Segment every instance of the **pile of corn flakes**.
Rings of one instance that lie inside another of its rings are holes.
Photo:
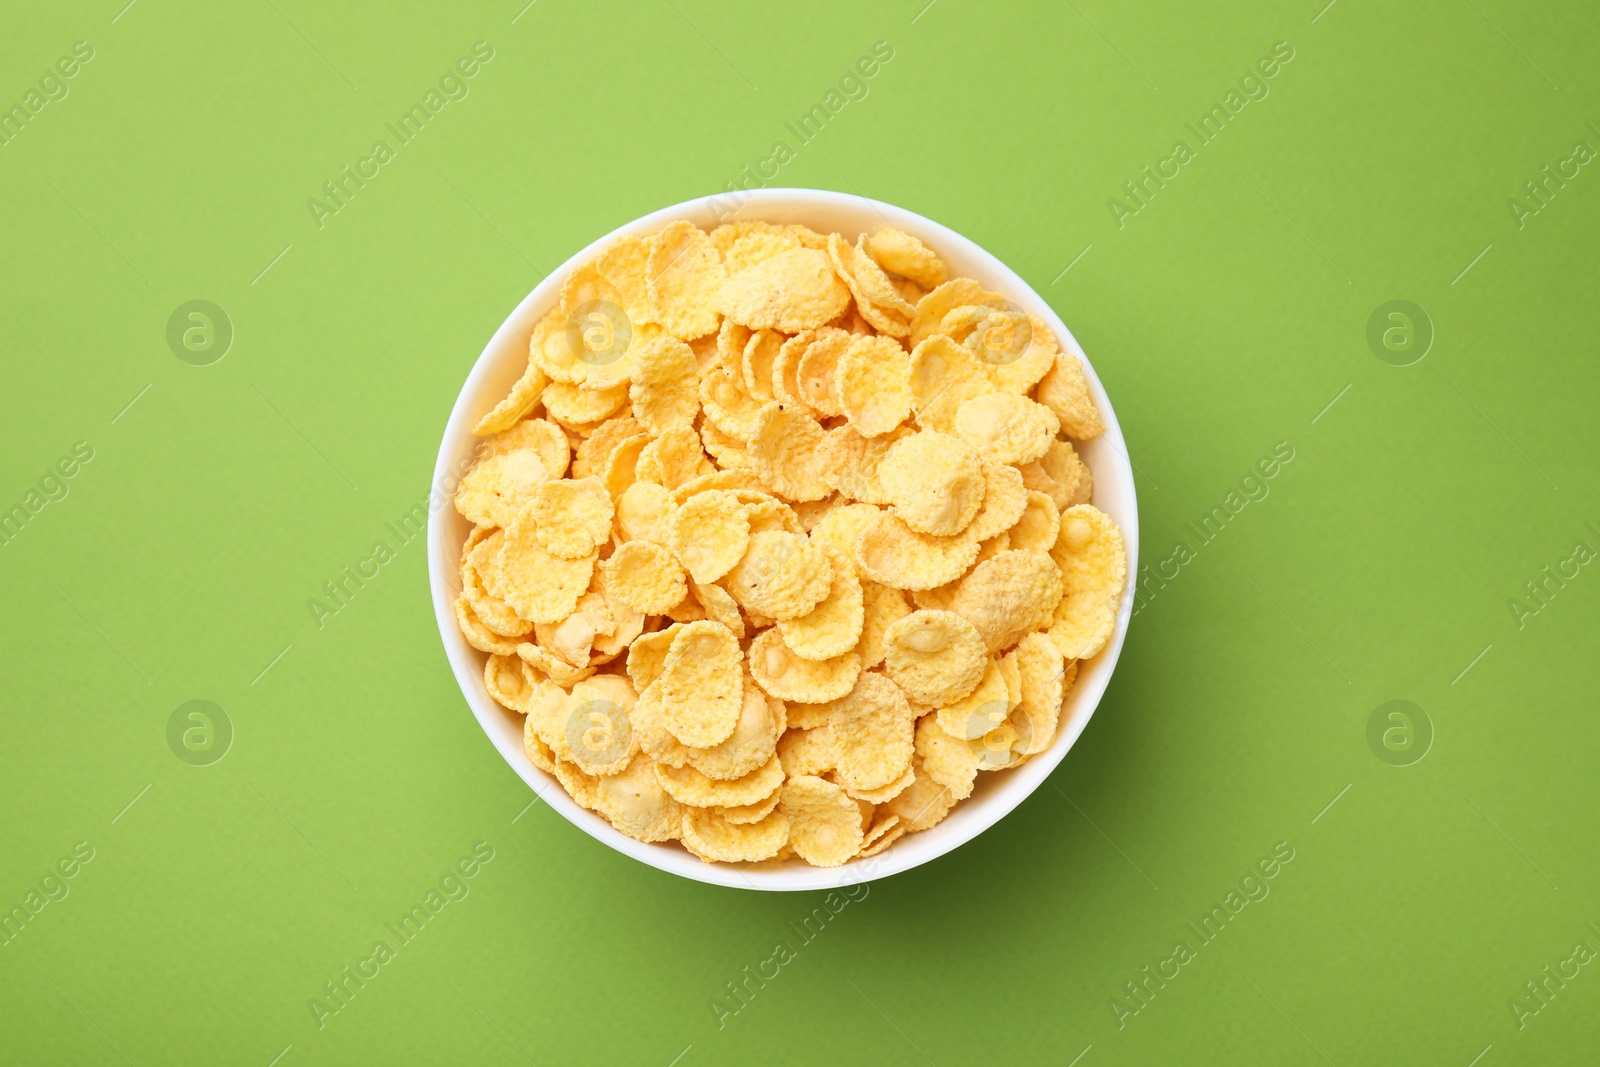
[[[1049,747],[1080,660],[1096,655],[1112,634],[1127,572],[1120,530],[1091,503],[1092,477],[1073,446],[1104,431],[1078,358],[1061,350],[1047,325],[969,278],[950,278],[943,260],[913,235],[886,228],[851,242],[801,226],[742,220],[707,232],[681,220],[648,237],[624,237],[565,279],[559,303],[532,329],[526,373],[474,429],[485,439],[453,502],[474,527],[462,550],[456,617],[467,642],[488,655],[483,676],[490,695],[525,719],[525,753],[581,804],[640,842],[677,841],[706,862],[799,859],[824,868],[884,851],[903,835],[931,828],[972,792],[979,773],[1011,768]]]

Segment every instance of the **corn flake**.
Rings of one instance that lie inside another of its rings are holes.
[[[900,295],[880,266],[866,253],[864,238],[854,248],[837,233],[828,238],[829,255],[836,274],[845,281],[854,298],[858,312],[871,327],[892,337],[903,337],[910,333],[910,323],[916,309]]]
[[[700,605],[705,618],[723,624],[740,640],[745,637],[745,623],[737,603],[725,589],[715,584],[702,584],[690,578],[690,593]]]
[[[783,783],[784,771],[776,754],[760,767],[739,779],[723,780],[710,778],[691,766],[673,767],[658,764],[655,770],[662,787],[680,803],[699,808],[724,807],[737,807],[758,802],[767,797]]]
[[[1074,458],[1077,464],[1079,475],[1079,480],[1072,497],[1070,506],[1091,503],[1093,488],[1093,474],[1083,461],[1082,456],[1075,453]]]
[[[676,623],[687,623],[705,620],[706,614],[702,602],[693,595],[691,590],[681,601],[665,612],[666,617]]]
[[[595,426],[615,413],[629,398],[629,386],[624,384],[598,389],[589,389],[562,382],[553,382],[544,392],[545,407],[551,418],[562,425],[570,427]]]
[[[662,614],[689,595],[684,569],[668,549],[652,541],[634,540],[621,544],[601,566],[609,587],[619,600],[646,614]]]
[[[1044,456],[1059,428],[1059,421],[1050,409],[1016,393],[996,391],[966,400],[957,409],[954,423],[957,435],[985,457],[1003,464],[1026,464]]]
[[[1054,366],[1058,349],[1053,333],[1041,319],[1018,312],[991,311],[976,322],[965,343],[980,359],[991,382],[1000,390],[1024,395]]]
[[[720,814],[715,809],[685,808],[682,818],[681,839],[685,847],[706,862],[748,862],[774,858],[787,842],[790,831],[789,819],[781,812],[775,810],[756,822],[738,823]]]
[[[808,534],[833,510],[844,503],[839,496],[835,495],[822,500],[796,503],[791,509],[800,523],[802,531]]]
[[[733,368],[742,368],[742,356],[753,331],[731,319],[724,318],[717,334],[713,351],[715,359],[708,357],[709,362],[701,362],[701,370],[703,374],[711,362],[721,361]]]
[[[455,600],[454,609],[458,626],[468,643],[477,650],[492,654],[509,655],[513,653],[518,642],[515,638],[504,637],[489,629],[475,613],[467,596],[463,593]]]
[[[863,592],[851,558],[843,553],[829,555],[832,577],[828,593],[810,612],[797,618],[778,621],[777,626],[786,647],[801,658],[816,661],[829,660],[851,651],[860,640],[864,618]]]
[[[898,814],[878,815],[873,825],[866,830],[861,850],[858,855],[862,858],[869,858],[880,854],[892,847],[906,832],[906,828]]]
[[[730,238],[725,235],[719,239],[719,231],[727,231],[730,227],[726,225],[719,227],[711,233],[713,243],[717,244],[727,271],[731,275],[790,249],[801,247],[798,237],[776,226],[762,222],[741,230]],[[747,224],[732,224],[743,227]]]
[[[1015,665],[1020,681],[1020,699],[1008,715],[1017,737],[1013,745],[1018,755],[1027,756],[1044,751],[1055,735],[1067,683],[1064,659],[1054,643],[1046,634],[1034,633],[1023,638],[1008,657]]]
[[[566,472],[571,451],[566,431],[555,423],[542,419],[526,419],[478,444],[477,453],[480,461],[489,457],[527,449],[537,454],[550,478],[561,478]]]
[[[619,238],[595,259],[595,270],[612,289],[618,302],[631,323],[639,324],[647,321],[651,314],[648,289],[649,259],[655,239],[653,235],[649,237],[626,236]]]
[[[799,726],[791,720],[790,727],[777,744],[777,754],[786,776],[792,778],[803,775],[820,775],[832,772],[839,756],[831,730],[825,721],[813,726]]]
[[[595,673],[592,667],[580,668],[570,664],[538,644],[525,641],[517,645],[516,654],[521,658],[543,678],[547,678],[557,686],[567,689]]]
[[[553,773],[563,788],[576,803],[588,810],[594,810],[596,802],[596,792],[599,781],[593,776],[587,774],[570,762],[555,759]]]
[[[909,356],[899,344],[888,338],[865,336],[855,338],[838,361],[834,373],[834,386],[840,409],[849,423],[863,438],[875,438],[888,433],[903,423],[911,413],[910,370]]]
[[[624,439],[611,450],[600,476],[608,492],[616,500],[637,480],[638,461],[645,447],[651,443],[651,437],[646,433],[639,433]]]
[[[1078,493],[1080,479],[1088,472],[1076,456],[1070,442],[1058,439],[1051,443],[1043,457],[1020,467],[1026,489],[1043,493],[1049,497],[1059,511],[1071,507]]]
[[[918,756],[913,758],[914,782],[886,804],[885,813],[899,817],[906,832],[920,832],[931,828],[945,818],[956,803],[956,799],[949,787],[929,777],[922,759]]]
[[[888,629],[912,611],[901,591],[868,579],[863,581],[864,617],[861,639],[856,650],[864,670],[875,668],[885,660]]]
[[[783,702],[771,698],[746,676],[739,716],[732,734],[715,746],[703,748],[689,747],[687,759],[688,764],[711,779],[730,780],[741,778],[766,764],[775,753],[777,741],[787,727]]]
[[[990,658],[986,665],[984,675],[976,688],[966,696],[950,704],[938,708],[936,714],[937,723],[945,733],[963,740],[979,738],[1005,720],[1010,710],[1009,692],[1004,674],[997,659]]]
[[[1021,678],[1017,660],[1015,656],[1009,654],[998,657],[998,664],[1007,692],[1007,713],[1019,705],[1021,698]]]
[[[557,305],[534,327],[529,342],[530,361],[539,367],[551,381],[577,384],[583,381],[589,366],[569,344],[568,315]]]
[[[982,345],[968,345],[967,343],[977,326],[991,315],[1000,314],[1009,314],[981,305],[964,305],[953,308],[945,314],[937,332],[965,346],[976,355],[986,351]]]
[[[739,442],[748,442],[755,433],[756,417],[764,406],[745,391],[739,356],[730,357],[719,355],[702,373],[698,389],[702,407],[706,418],[729,438]]]
[[[818,330],[800,356],[796,370],[796,387],[802,402],[820,415],[826,417],[838,417],[844,414],[837,391],[836,370],[839,362],[854,341],[855,335],[837,328]]]
[[[535,727],[535,719],[531,716],[524,720],[523,740],[525,753],[531,763],[544,772],[553,774],[555,770],[555,759],[553,751],[539,735]]]
[[[672,336],[687,341],[717,332],[719,324],[717,295],[727,276],[717,249],[706,233],[685,219],[670,224],[657,234],[649,254],[647,287],[652,319],[662,325]]]
[[[638,353],[627,394],[636,421],[651,433],[660,435],[675,427],[692,426],[700,409],[698,365],[688,345],[674,337],[665,336],[646,343]]]
[[[856,561],[861,574],[881,584],[903,590],[932,589],[946,584],[963,575],[975,560],[980,548],[979,543],[960,536],[936,537],[913,530],[898,515],[882,512],[863,531],[857,544]]]
[[[960,583],[950,601],[950,609],[972,623],[991,652],[1007,648],[1025,634],[1048,625],[1063,592],[1063,574],[1051,556],[1036,551],[1008,550],[976,566]]]
[[[591,656],[596,639],[614,633],[616,625],[602,594],[592,588],[580,598],[574,611],[558,623],[538,623],[534,628],[537,644],[560,658],[571,666],[580,668],[594,665]]]
[[[476,525],[507,527],[529,507],[538,488],[551,477],[542,459],[532,449],[521,449],[485,458],[475,464],[462,480],[454,497],[454,504],[458,512]]]
[[[1009,531],[1011,548],[1048,553],[1055,545],[1059,532],[1060,513],[1052,498],[1044,492],[1030,490],[1027,494],[1025,506],[1022,515]]]
[[[891,502],[881,480],[879,466],[893,444],[912,431],[906,426],[872,438],[864,437],[848,424],[828,430],[819,451],[825,481],[844,496],[859,502],[876,505],[886,505]]]
[[[622,540],[644,540],[669,547],[671,522],[676,506],[669,491],[659,484],[648,482],[635,482],[622,493],[615,505],[616,521]]]
[[[819,777],[802,775],[784,781],[777,814],[786,816],[790,822],[789,842],[796,854],[814,866],[829,867],[841,865],[860,851],[863,838],[860,811],[855,801],[838,786]]]
[[[949,276],[944,262],[918,238],[897,229],[886,227],[864,238],[865,251],[886,271],[900,275],[925,289],[932,289],[944,283]]]
[[[1127,572],[1126,555],[1122,535],[1110,518],[1093,506],[1086,504],[1069,508],[1062,514],[1060,533],[1050,556],[1060,568],[1064,590],[1055,609],[1048,633],[1064,657],[1086,660],[1100,651],[1114,630]]]
[[[821,447],[825,438],[823,430],[814,420],[786,405],[774,403],[765,406],[757,417],[748,450],[752,466],[762,483],[778,494],[790,500],[807,501],[823,499],[833,492],[827,480]]]
[[[507,396],[500,401],[478,421],[473,430],[475,435],[483,436],[497,434],[510,428],[530,412],[539,402],[550,380],[541,367],[530,358],[528,365]]]
[[[838,781],[854,799],[877,805],[885,804],[909,787],[915,781],[915,773],[911,766],[912,759],[907,759],[905,772],[887,784],[873,789],[856,789],[848,785],[842,778]],[[914,728],[914,720],[910,723]]]
[[[993,390],[979,362],[972,352],[944,334],[934,334],[915,347],[911,354],[908,380],[913,410],[917,414],[919,424],[930,429],[929,421],[936,416],[941,422],[953,422],[954,413],[961,401]]]
[[[641,694],[658,678],[665,663],[665,658],[673,638],[681,628],[681,624],[674,624],[664,629],[637,637],[630,645],[626,665],[626,669],[637,691]]]
[[[483,575],[487,591],[508,604],[522,618],[534,623],[559,621],[572,613],[579,599],[589,587],[597,557],[593,554],[575,560],[553,556],[538,541],[534,516],[530,513],[514,520],[506,529],[504,538]]]
[[[889,676],[910,699],[935,707],[948,705],[968,695],[981,681],[987,665],[987,649],[976,628],[964,618],[950,611],[920,610],[906,616],[891,626],[885,635],[885,668]]]
[[[821,326],[838,316],[851,300],[850,290],[834,271],[827,253],[815,249],[797,248],[782,252],[729,276],[716,296],[715,307],[727,317],[751,329],[773,329],[789,334]]]
[[[1023,763],[1027,757],[1021,754],[1018,748],[1020,738],[1012,721],[1008,718],[981,737],[967,742],[977,762],[977,771],[1005,770]]]
[[[684,809],[660,787],[651,759],[642,753],[636,753],[620,774],[599,779],[593,786],[593,808],[621,832],[637,840],[649,843],[676,839],[680,835]]]
[[[662,686],[661,701],[662,723],[671,734],[690,747],[711,747],[727,739],[736,727],[743,702],[742,669],[743,654],[737,640],[725,626],[704,619],[687,624],[674,636],[657,683]]]
[[[713,473],[715,469],[704,456],[698,436],[690,425],[677,425],[669,428],[647,444],[640,450],[635,469],[636,480],[656,482],[669,489],[673,489],[703,475]]]
[[[1027,508],[1028,494],[1021,472],[1015,467],[985,459],[980,461],[985,483],[982,506],[969,525],[963,532],[963,536],[986,542],[1002,536],[1019,522]]]
[[[639,695],[634,707],[631,726],[639,741],[641,751],[656,763],[673,767],[684,767],[688,762],[689,748],[667,731],[661,717],[661,686],[651,683],[639,691]]]
[[[1087,380],[1081,363],[1074,354],[1058,350],[1053,367],[1038,383],[1036,394],[1039,402],[1049,408],[1057,417],[1064,432],[1074,440],[1089,440],[1104,432],[1104,422],[1089,391]]]
[[[520,637],[532,627],[517,615],[510,605],[489,594],[483,583],[482,571],[490,566],[504,539],[503,531],[495,530],[490,532],[463,556],[460,569],[462,592],[476,618],[497,636],[504,638]]]
[[[805,535],[805,530],[794,510],[780,500],[763,494],[738,494],[745,502],[746,514],[752,536],[764,532],[784,532],[798,536]]]
[[[695,581],[703,584],[716,582],[734,568],[746,554],[749,544],[749,522],[745,507],[734,494],[726,490],[715,489],[700,492],[684,501],[670,519],[669,544]]]
[[[562,285],[560,310],[563,318],[558,336],[547,339],[545,349],[551,362],[565,366],[566,376],[551,375],[559,382],[576,385],[586,389],[610,389],[627,383],[639,345],[645,340],[659,333],[659,326],[629,316],[620,305],[624,299],[591,262],[570,274]]]
[[[672,490],[672,498],[675,504],[681,504],[698,493],[710,490],[729,490],[737,495],[747,490],[759,493],[764,497],[768,496],[758,477],[749,469],[714,470],[683,483]]]
[[[784,644],[780,630],[768,629],[757,636],[749,647],[749,670],[756,683],[769,694],[790,704],[823,704],[843,696],[851,690],[861,670],[859,657],[852,651],[825,661],[808,660],[797,655]],[[792,719],[801,713],[791,705],[789,712]]]
[[[773,369],[778,354],[787,339],[783,334],[767,329],[754,331],[747,343],[741,357],[741,375],[748,395],[763,404],[775,400],[773,389]]]
[[[707,810],[714,812],[733,824],[746,824],[758,822],[765,818],[775,810],[781,795],[781,787],[766,798],[751,804],[735,806],[715,806]]]
[[[799,379],[799,366],[802,357],[822,331],[812,329],[802,331],[782,342],[771,368],[771,387],[773,398],[781,403],[798,406],[800,410],[814,413],[802,396]]]
[[[528,702],[532,695],[532,683],[524,671],[522,661],[513,654],[491,654],[485,662],[484,677],[485,687],[491,697],[506,708],[524,714],[528,712]]]
[[[699,428],[705,451],[711,456],[714,463],[723,470],[740,470],[750,468],[750,460],[743,441],[732,438],[720,429],[708,418],[703,418]]]
[[[849,555],[853,558],[862,533],[881,512],[878,508],[864,504],[848,504],[832,507],[809,533],[812,543],[831,553],[841,553]]]
[[[834,703],[830,701],[822,704],[809,704],[793,702],[786,704],[786,710],[788,726],[795,731],[815,730],[827,726],[831,720]]]
[[[882,674],[862,673],[850,693],[836,701],[829,725],[837,752],[836,768],[840,784],[849,789],[868,791],[882,788],[896,781],[910,770],[913,748],[914,714],[905,696],[895,683]]]
[[[599,478],[591,477],[580,480],[562,480],[543,483],[535,492],[531,512],[538,544],[551,554],[563,559],[581,559],[591,555],[609,539],[615,506]]]
[[[930,716],[918,721],[915,733],[915,747],[922,764],[921,772],[933,781],[948,788],[953,798],[959,800],[971,796],[980,762],[974,747],[966,740],[952,735],[942,728],[938,717]]]
[[[631,726],[630,717],[636,702],[636,696],[627,678],[618,675],[602,674],[585,679],[574,686],[566,701],[561,729],[551,747],[557,759],[571,762],[586,774],[603,777],[622,773],[639,749],[639,740]]]
[[[970,523],[982,505],[987,485],[978,454],[968,444],[947,434],[924,430],[904,437],[892,446],[880,465],[880,478],[897,517],[914,531],[942,538],[958,534]]]
[[[642,633],[646,622],[646,615],[621,599],[611,585],[610,579],[603,567],[598,568],[590,592],[598,592],[604,602],[606,613],[613,624],[609,633],[597,631],[589,662],[591,666],[608,662],[624,652]]]
[[[809,614],[828,594],[832,581],[832,567],[826,554],[810,543],[803,534],[764,530],[750,536],[748,549],[727,576],[725,586],[741,606],[778,620],[793,619]]]
[[[957,306],[984,305],[1003,311],[1006,305],[1003,296],[985,290],[972,279],[956,278],[936,286],[917,303],[909,341],[913,347],[938,331],[946,314]]]

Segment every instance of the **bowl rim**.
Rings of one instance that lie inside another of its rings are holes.
[[[1012,811],[1037,789],[1074,746],[1103,698],[1124,644],[1135,600],[1139,541],[1137,490],[1120,423],[1095,369],[1068,327],[1045,299],[996,255],[954,230],[908,209],[854,194],[806,188],[767,188],[706,195],[658,209],[613,229],[573,254],[541,280],[500,324],[475,361],[451,409],[434,467],[427,526],[428,573],[436,623],[455,680],[478,724],[513,771],[545,802],[580,830],[616,850],[657,869],[709,884],[767,891],[823,890],[889,877],[941,857],[980,835]],[[1102,651],[1083,665],[1063,711],[1057,736],[1048,750],[1005,772],[983,797],[965,800],[937,827],[904,837],[884,853],[831,868],[810,867],[797,860],[781,865],[705,863],[674,842],[647,844],[622,834],[599,815],[579,806],[552,776],[532,765],[523,751],[520,727],[513,741],[503,727],[514,713],[501,709],[484,688],[481,656],[459,632],[454,615],[455,590],[451,580],[459,567],[460,547],[444,540],[455,513],[450,504],[472,436],[471,427],[500,394],[487,394],[485,388],[507,357],[508,344],[527,332],[558,298],[563,279],[621,236],[651,234],[674,220],[687,219],[706,229],[725,221],[782,216],[789,222],[837,209],[860,209],[919,237],[946,257],[978,261],[984,269],[971,272],[1014,304],[1046,321],[1065,350],[1080,358],[1090,390],[1105,423],[1105,433],[1080,447],[1080,453],[1094,448],[1096,489],[1105,488],[1107,469],[1116,475],[1118,522],[1127,550],[1127,575],[1114,631]],[[1115,455],[1102,455],[1103,445],[1110,445]]]

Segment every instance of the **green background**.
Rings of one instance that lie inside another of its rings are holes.
[[[258,0],[236,6],[113,0],[14,10],[0,44],[0,101],[10,107],[79,39],[95,56],[0,154],[5,374],[0,509],[18,504],[79,440],[95,454],[0,552],[6,741],[0,748],[0,908],[17,906],[79,841],[95,856],[0,952],[0,1059],[22,1063],[816,1063],[1584,1063],[1600,1041],[1600,966],[1585,966],[1540,1007],[1522,986],[1600,938],[1600,866],[1595,837],[1600,578],[1590,564],[1519,619],[1509,602],[1583,543],[1600,549],[1596,259],[1600,174],[1591,162],[1520,226],[1507,201],[1583,143],[1600,150],[1594,4],[1285,2],[936,4],[468,3],[454,11]],[[482,344],[543,273],[613,226],[737,179],[881,40],[894,56],[772,183],[860,192],[937,218],[998,254],[1050,300],[1084,345],[1116,405],[1139,476],[1144,562],[1156,565],[1183,539],[1196,554],[1140,611],[1099,714],[1047,786],[979,839],[933,863],[874,885],[806,943],[792,929],[822,898],[718,889],[656,872],[599,845],[531,798],[468,713],[439,648],[420,539],[403,545],[384,527],[425,497],[447,411]],[[468,87],[319,230],[305,205],[480,40],[495,51]],[[468,887],[319,1030],[308,1004],[481,841],[494,850]],[[1269,888],[1120,1028],[1111,999],[1153,965],[1279,841],[1295,851]],[[237,332],[226,358],[202,368],[177,360],[164,339],[169,315],[196,298],[222,306]],[[1368,349],[1368,317],[1396,298],[1420,304],[1437,335],[1422,361],[1396,368]],[[215,701],[236,731],[225,759],[191,767],[167,746],[167,720],[190,699]],[[1368,747],[1368,717],[1395,698],[1419,705],[1436,735],[1423,760],[1395,767]],[[1205,148],[1186,130],[1281,41],[1295,56]],[[1282,441],[1295,457],[1210,545],[1188,530]],[[1106,202],[1182,138],[1197,157],[1119,229]],[[382,538],[396,557],[321,629],[306,603]],[[783,939],[797,956],[719,1028],[711,1002]]]

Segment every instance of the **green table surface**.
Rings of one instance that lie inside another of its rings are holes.
[[[5,602],[0,790],[0,1061],[30,1064],[638,1063],[1481,1064],[1595,1063],[1600,1027],[1600,855],[1594,850],[1600,629],[1600,434],[1595,423],[1600,7],[1490,0],[984,5],[965,0],[786,4],[499,2],[409,6],[103,0],[11,10],[0,45],[4,217],[0,595]],[[742,180],[860,192],[934,217],[996,252],[1052,302],[1087,350],[1116,405],[1139,476],[1145,597],[1098,715],[1045,787],[970,845],[844,899],[717,889],[656,872],[603,847],[533,799],[470,716],[444,660],[427,591],[424,547],[390,527],[425,496],[445,416],[481,346],[518,299],[573,251],[628,219]],[[390,558],[336,614],[318,619],[307,604],[383,541]],[[407,139],[390,129],[417,104],[428,121]],[[427,924],[394,932],[416,905]]]

